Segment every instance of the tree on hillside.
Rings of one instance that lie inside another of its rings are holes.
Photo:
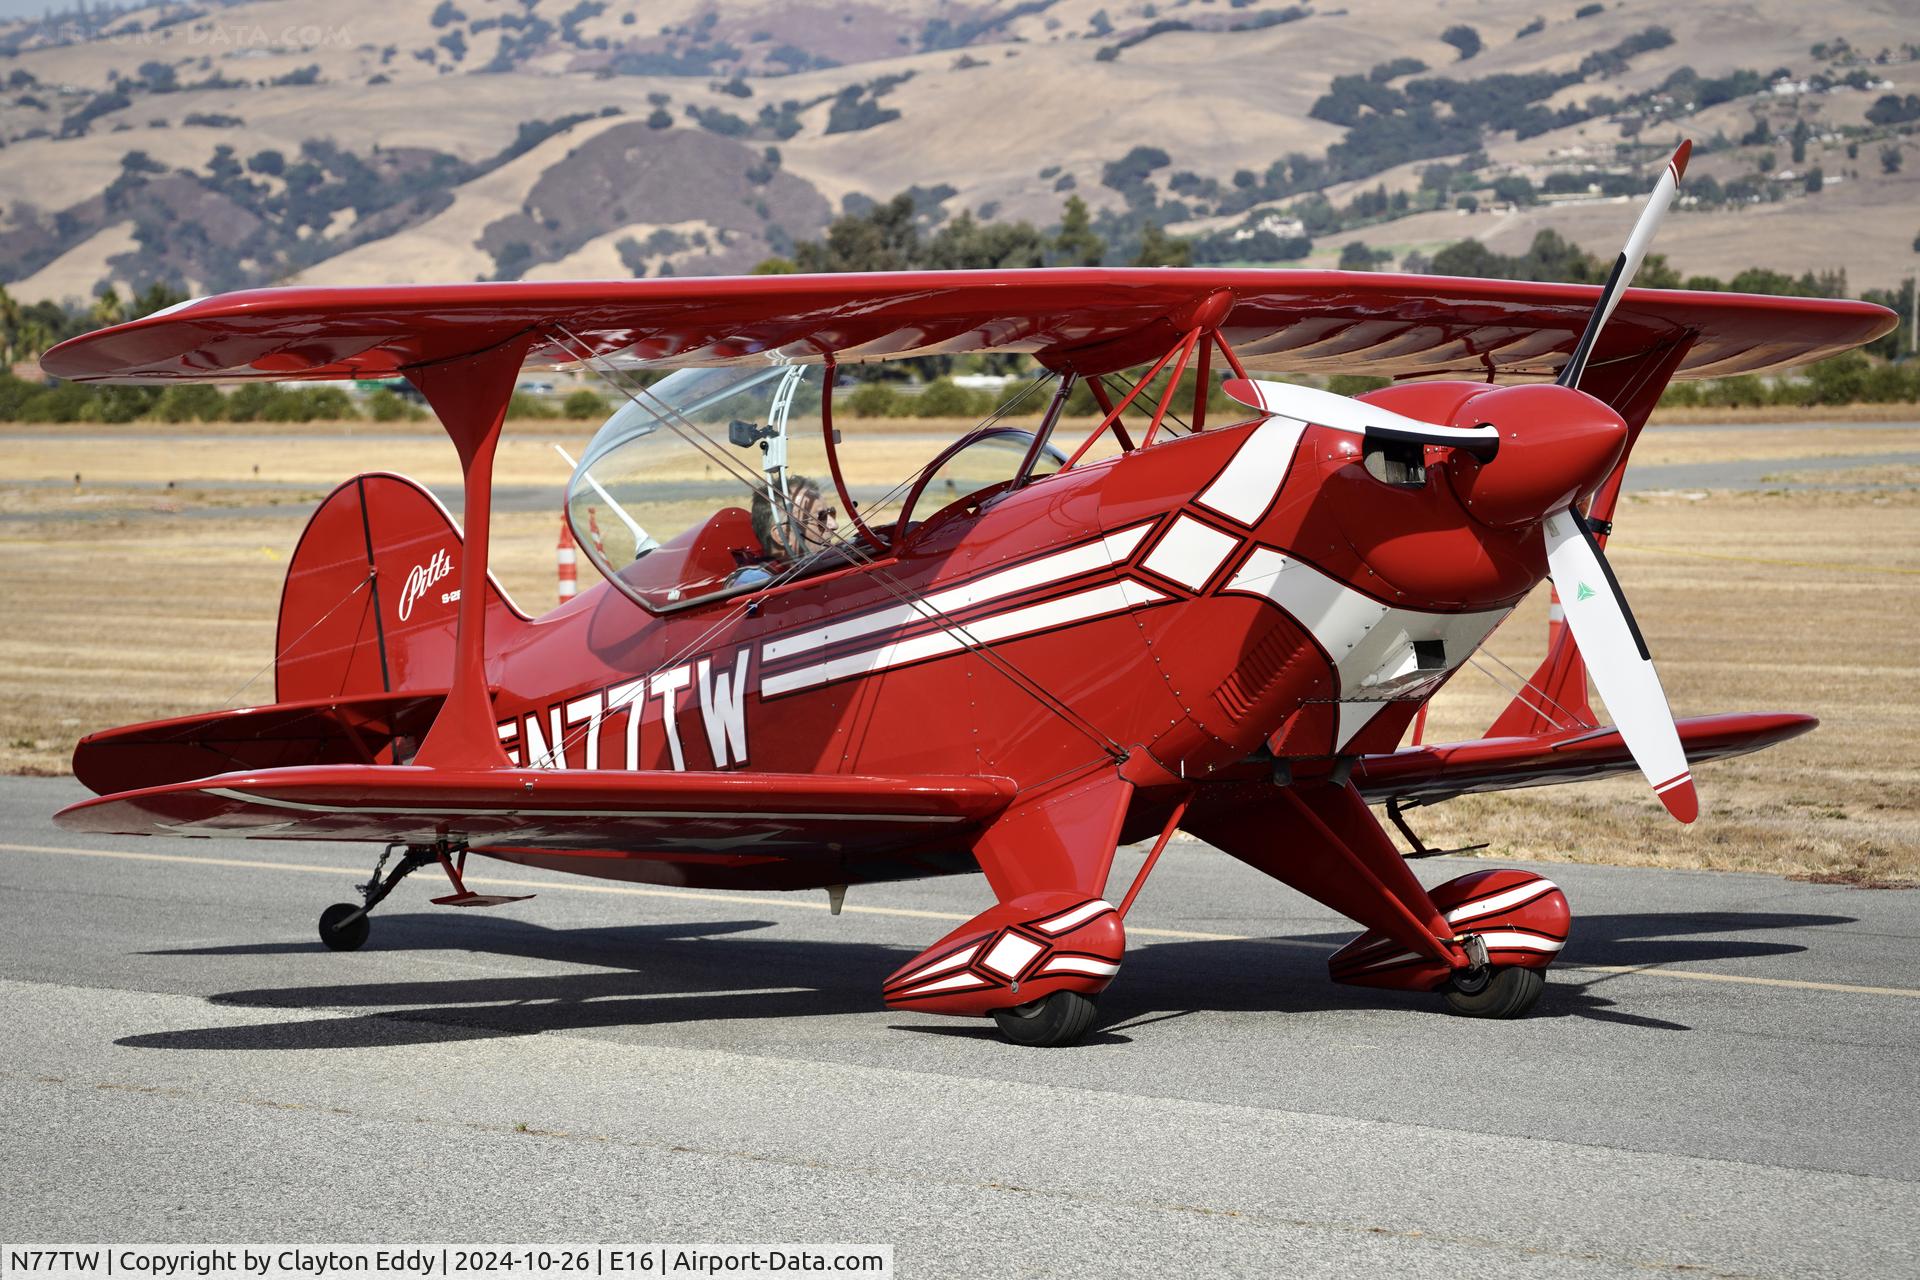
[[[0,361],[9,367],[19,358],[15,350],[23,325],[23,318],[20,308],[4,287],[0,285]]]
[[[1670,263],[1666,255],[1654,253],[1645,258],[1633,281],[1636,287],[1674,289],[1682,287],[1683,281],[1678,271]]]
[[[1091,218],[1086,203],[1077,195],[1071,195],[1065,203],[1060,229],[1053,239],[1050,261],[1058,265],[1077,266],[1099,266],[1103,260],[1106,250],[1106,242],[1092,230]]]
[[[112,285],[103,284],[96,294],[94,302],[89,312],[89,319],[97,328],[119,323],[127,318],[125,307]]]
[[[1458,60],[1463,61],[1473,58],[1482,48],[1482,40],[1475,29],[1464,24],[1459,24],[1445,30],[1441,36],[1442,41],[1456,48],[1458,52]]]
[[[1508,261],[1477,240],[1464,239],[1440,249],[1431,260],[1431,271],[1443,275],[1488,278],[1503,278],[1502,262]]]
[[[917,262],[921,248],[912,195],[903,193],[860,214],[846,214],[832,222],[823,240],[802,242],[795,245],[794,259],[802,272],[889,271],[911,269]]]
[[[1496,199],[1518,206],[1525,206],[1537,203],[1536,189],[1530,180],[1520,175],[1509,175],[1496,180],[1492,187]]]
[[[1535,237],[1526,253],[1518,256],[1500,255],[1476,240],[1463,240],[1440,250],[1433,259],[1432,266],[1437,274],[1552,282],[1598,283],[1604,280],[1606,272],[1599,261],[1553,230],[1541,230]]]
[[[1811,130],[1805,119],[1798,119],[1791,134],[1791,153],[1794,164],[1805,163],[1807,143],[1811,135]]]
[[[1373,250],[1361,240],[1350,241],[1342,247],[1338,265],[1341,270],[1371,271],[1376,269],[1381,263],[1391,257],[1390,252]]]
[[[1157,223],[1150,221],[1143,226],[1140,246],[1131,265],[1138,267],[1185,267],[1191,265],[1191,244],[1184,239],[1168,236]]]
[[[964,211],[944,226],[927,244],[921,260],[923,265],[935,270],[1032,268],[1043,265],[1050,243],[1028,222],[978,222],[971,211]]]

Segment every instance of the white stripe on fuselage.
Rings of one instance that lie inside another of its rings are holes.
[[[1150,522],[1113,533],[1097,540],[990,573],[972,581],[932,593],[920,599],[768,641],[762,646],[762,661],[772,663],[837,643],[907,626],[917,621],[936,621],[962,610],[1125,562],[1152,526]]]
[[[1239,539],[1185,514],[1180,514],[1143,562],[1145,569],[1195,591],[1201,589],[1239,544]]]
[[[762,697],[771,697],[951,653],[976,644],[989,644],[1076,622],[1086,621],[1166,599],[1161,593],[1129,579],[1110,584],[969,622],[962,629],[948,628],[782,672],[761,676]]]
[[[1251,528],[1271,504],[1286,478],[1306,424],[1296,419],[1276,416],[1267,418],[1249,435],[1217,478],[1198,497],[1198,503]]]

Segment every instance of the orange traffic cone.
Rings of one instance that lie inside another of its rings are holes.
[[[557,586],[558,603],[565,604],[577,594],[577,545],[568,521],[563,512],[556,552]]]
[[[598,553],[604,558],[605,554],[605,548],[601,532],[597,523],[596,509],[589,505],[588,510],[590,537]]]

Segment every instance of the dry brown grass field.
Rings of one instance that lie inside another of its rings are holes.
[[[1801,709],[1822,718],[1818,732],[1766,752],[1701,769],[1702,820],[1689,829],[1672,824],[1635,779],[1459,800],[1412,816],[1433,845],[1489,841],[1488,854],[1838,876],[1857,881],[1920,880],[1920,759],[1912,738],[1920,718],[1920,494],[1911,471],[1875,468],[1867,456],[1920,449],[1920,429],[1829,426],[1812,431],[1673,426],[1652,430],[1635,458],[1637,465],[1861,455],[1859,469],[1804,478],[1882,488],[1629,495],[1610,549],[1680,716],[1738,709]],[[435,484],[456,478],[452,452],[430,424],[237,428],[0,428],[0,657],[8,674],[0,710],[0,771],[61,773],[74,740],[94,728],[271,698],[270,662],[280,583],[305,512],[337,481],[368,465],[407,471]],[[498,520],[496,567],[511,594],[536,610],[553,599],[553,552],[562,470],[547,441],[577,448],[587,433],[584,424],[542,423],[512,428],[500,462],[499,483],[554,486],[556,514],[507,514]],[[1427,738],[1438,741],[1478,736],[1509,696],[1491,676],[1469,666],[1434,703]],[[1544,595],[1532,599],[1490,640],[1489,653],[1525,674],[1544,650]],[[927,452],[915,435],[942,430],[940,423],[874,424],[898,437],[885,456],[904,461]],[[1485,653],[1477,665],[1517,684]]]

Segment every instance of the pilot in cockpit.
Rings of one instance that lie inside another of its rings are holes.
[[[788,499],[785,512],[777,509],[767,489],[760,488],[755,491],[750,513],[752,527],[767,557],[763,562],[742,567],[729,579],[729,586],[758,586],[770,581],[798,565],[835,547],[838,529],[836,508],[824,500],[817,481],[791,472],[785,477]]]

